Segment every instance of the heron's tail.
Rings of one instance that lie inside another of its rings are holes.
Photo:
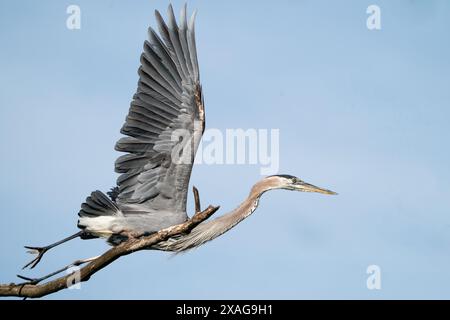
[[[92,218],[102,216],[121,215],[121,212],[116,203],[111,200],[110,198],[100,191],[97,190],[91,193],[91,195],[87,197],[86,201],[81,205],[81,209],[78,214],[79,217],[85,217]]]
[[[103,193],[99,191],[93,191],[91,194],[81,206],[81,210],[79,212],[78,228],[82,229],[86,234],[91,236],[108,238],[113,233],[115,220],[123,215],[116,203]]]

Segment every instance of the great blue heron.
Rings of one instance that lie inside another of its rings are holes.
[[[115,169],[120,175],[117,181],[117,186],[106,195],[100,191],[94,191],[80,207],[78,226],[82,231],[46,247],[25,247],[38,255],[24,267],[35,267],[48,250],[71,239],[79,237],[83,239],[104,238],[112,245],[116,245],[132,237],[138,237],[156,232],[164,228],[183,223],[187,220],[186,205],[189,182],[195,153],[204,130],[205,124],[204,102],[201,88],[194,27],[195,11],[188,23],[186,16],[186,4],[181,11],[181,22],[177,25],[172,6],[169,4],[167,25],[159,12],[155,11],[160,36],[150,27],[149,32],[149,40],[144,43],[137,91],[132,100],[130,109],[121,133],[127,136],[120,139],[116,145],[115,150],[128,153],[116,159]],[[274,189],[281,189],[328,194],[335,194],[334,192],[314,186],[290,175],[274,175],[262,179],[253,186],[248,197],[234,210],[215,219],[203,222],[186,235],[181,235],[155,245],[154,249],[175,252],[181,252],[201,245],[225,233],[251,214],[257,208],[259,199],[264,192]],[[190,162],[176,162],[173,158],[174,154],[185,151],[180,145],[189,150],[188,155]],[[182,139],[173,139],[173,133],[181,129],[190,133]]]

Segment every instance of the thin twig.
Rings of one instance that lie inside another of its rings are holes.
[[[193,185],[193,190],[195,205],[195,213],[200,212],[201,212],[201,207],[199,194],[198,189],[194,186]]]

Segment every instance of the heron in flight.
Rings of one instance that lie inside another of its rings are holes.
[[[179,24],[177,24],[172,6],[169,5],[167,22],[162,19],[161,13],[155,11],[159,34],[151,28],[140,59],[139,78],[137,89],[121,132],[125,136],[116,143],[115,150],[126,153],[115,161],[115,171],[120,174],[116,187],[106,194],[99,191],[92,192],[81,206],[79,213],[78,228],[82,230],[67,238],[45,247],[25,247],[38,255],[24,267],[34,268],[49,249],[75,238],[87,239],[104,238],[113,246],[129,239],[151,234],[158,231],[187,221],[186,206],[189,182],[196,151],[205,128],[205,110],[198,63],[194,25],[196,11],[188,21],[186,14],[186,5],[182,8]],[[296,177],[288,175],[274,175],[265,178],[255,184],[247,197],[236,209],[215,219],[202,222],[188,234],[178,236],[154,245],[153,249],[175,252],[181,252],[201,245],[225,233],[255,211],[262,193],[275,189],[281,189],[305,192],[315,192],[332,195],[337,193],[307,183]],[[181,153],[183,162],[177,159]]]

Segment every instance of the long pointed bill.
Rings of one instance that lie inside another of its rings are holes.
[[[337,195],[337,193],[326,189],[320,188],[311,184],[303,182],[298,182],[294,187],[296,190],[304,192],[313,192],[325,194],[330,195]]]

